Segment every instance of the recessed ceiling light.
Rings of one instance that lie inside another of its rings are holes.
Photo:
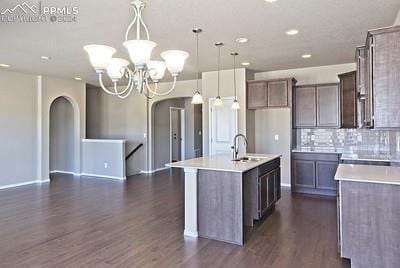
[[[75,77],[74,79],[78,81],[82,81],[82,78],[80,77]]]
[[[0,64],[0,67],[4,68],[8,68],[11,66],[7,64]]]
[[[237,38],[236,41],[238,43],[247,43],[248,41],[248,39],[243,37],[239,37],[241,38]]]
[[[250,64],[250,62],[242,62],[242,65],[245,66],[249,66]]]
[[[265,1],[270,3],[278,1],[276,0],[265,0]]]
[[[41,56],[41,59],[44,60],[50,60],[50,57],[46,56]]]
[[[286,31],[286,34],[289,35],[296,35],[300,32],[299,31],[295,29],[293,29]]]
[[[310,54],[304,54],[303,53],[302,58],[307,59],[312,57],[312,55]]]

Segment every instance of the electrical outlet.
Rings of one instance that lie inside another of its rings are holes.
[[[104,163],[104,168],[107,169],[108,167],[108,163]]]
[[[143,136],[146,140],[147,137],[147,133],[144,133]]]
[[[279,141],[279,135],[277,134],[275,136],[274,135],[275,141]]]

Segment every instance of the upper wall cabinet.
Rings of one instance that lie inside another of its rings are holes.
[[[247,108],[250,109],[278,108],[281,107],[290,107],[292,100],[292,88],[295,84],[296,80],[292,78],[290,79],[268,80],[252,81],[248,81],[247,86]]]
[[[368,81],[369,90],[372,94],[373,98],[372,104],[373,114],[372,126],[376,128],[400,128],[400,42],[400,26],[386,28],[368,32],[367,44],[369,72]]]
[[[357,74],[354,70],[353,72],[345,73],[339,75],[340,83],[340,102],[341,128],[357,128],[357,99],[358,91],[357,92],[356,78]]]
[[[312,85],[296,87],[294,91],[294,128],[313,128],[317,127],[324,128],[339,128],[339,84],[323,84],[321,85]]]

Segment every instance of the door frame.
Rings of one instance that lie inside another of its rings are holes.
[[[173,110],[178,111],[180,111],[181,131],[181,161],[186,159],[185,152],[186,141],[185,140],[185,110],[184,108],[176,107],[170,107],[170,115],[169,134],[169,142],[170,148],[169,146],[170,158],[170,162],[172,162],[172,112]]]
[[[211,155],[212,151],[212,136],[213,130],[212,126],[213,106],[213,102],[214,102],[216,98],[209,98],[209,109],[209,133],[208,137],[209,147],[209,155]],[[228,102],[230,106],[236,98],[234,96],[230,96],[228,97],[224,97],[220,98],[224,101],[224,105],[227,105]],[[235,110],[235,117],[236,133],[238,133],[238,110]]]

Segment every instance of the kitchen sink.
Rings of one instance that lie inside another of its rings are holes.
[[[257,162],[261,160],[262,159],[250,157],[240,157],[242,158],[234,159],[231,161],[238,162]]]

